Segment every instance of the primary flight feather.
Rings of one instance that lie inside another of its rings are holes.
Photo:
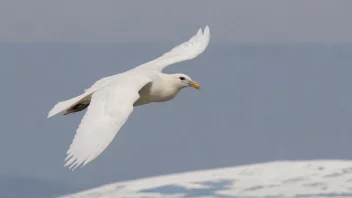
[[[88,109],[80,123],[72,143],[67,151],[66,164],[72,170],[79,166],[83,166],[93,160],[103,152],[110,143],[131,114],[135,106],[143,105],[153,102],[164,102],[173,99],[181,89],[187,87],[193,87],[200,90],[200,85],[185,74],[168,74],[162,73],[162,70],[169,65],[195,58],[205,50],[208,45],[210,37],[209,27],[207,25],[203,31],[200,29],[191,39],[175,47],[170,51],[155,59],[130,70],[122,73],[100,79],[89,88],[85,90],[83,94],[68,100],[57,103],[48,114],[48,118],[62,112],[66,115]]]

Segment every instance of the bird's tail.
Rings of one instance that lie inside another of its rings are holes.
[[[85,101],[90,101],[91,95],[93,94],[90,94],[86,92],[86,93],[83,94],[79,96],[72,98],[68,100],[59,102],[52,108],[48,114],[48,118],[52,117],[53,116],[66,110],[65,115],[75,112],[80,111],[86,108],[89,104],[90,103]],[[77,108],[73,108],[76,107],[77,105]],[[82,101],[82,105],[81,103]]]

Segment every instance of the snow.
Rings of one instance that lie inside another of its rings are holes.
[[[258,197],[308,197],[312,198],[319,197],[352,197],[352,161],[334,160],[315,160],[313,161],[283,161],[271,162],[216,169],[189,172],[141,179],[105,185],[100,187],[70,195],[63,196],[62,198],[103,198],[122,197],[126,198],[145,197],[151,198],[186,197],[219,197],[223,198],[232,197],[249,197],[253,198]]]

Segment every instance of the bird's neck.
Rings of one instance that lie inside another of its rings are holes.
[[[171,99],[175,97],[177,94],[182,88],[180,87],[175,86],[171,83],[166,83],[168,82],[164,83],[162,84],[164,85],[160,86],[159,87],[158,93],[159,93],[162,99],[166,101]]]
[[[171,82],[167,82],[167,80],[157,80],[152,83],[147,85],[144,87],[139,91],[140,97],[135,103],[134,105],[136,106],[146,104],[153,102],[164,102],[173,99],[182,88],[175,87]]]

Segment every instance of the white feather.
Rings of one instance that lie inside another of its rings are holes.
[[[180,62],[188,60],[193,59],[199,55],[204,52],[204,51],[207,47],[210,39],[210,31],[208,26],[206,26],[203,33],[201,29],[198,30],[197,34],[192,37],[187,41],[175,47],[168,52],[163,54],[163,55],[151,61],[141,65],[136,68],[140,68],[157,70],[161,72],[163,69],[170,65]]]
[[[47,116],[50,117],[68,109],[87,97],[92,97],[88,109],[81,122],[71,145],[67,152],[66,165],[73,169],[81,165],[83,166],[93,160],[102,153],[111,142],[117,133],[126,121],[133,110],[134,103],[141,97],[143,104],[148,102],[165,101],[174,97],[179,90],[174,87],[170,76],[160,72],[168,65],[195,58],[205,50],[209,42],[210,34],[208,25],[202,34],[201,28],[190,40],[175,47],[170,51],[158,58],[126,72],[103,78],[96,82],[81,95],[68,100],[57,103]],[[142,97],[138,93],[147,83],[152,83],[148,90],[143,90]]]
[[[65,165],[66,166],[70,165],[70,168],[75,168],[82,164],[84,165],[96,158],[111,142],[119,130],[126,121],[133,110],[133,104],[139,97],[138,91],[145,85],[151,81],[148,77],[135,75],[131,78],[127,75],[122,75],[117,77],[114,82],[97,91],[93,94],[91,102],[88,109],[79,126],[73,141],[67,153],[68,155],[66,159],[67,161]]]

